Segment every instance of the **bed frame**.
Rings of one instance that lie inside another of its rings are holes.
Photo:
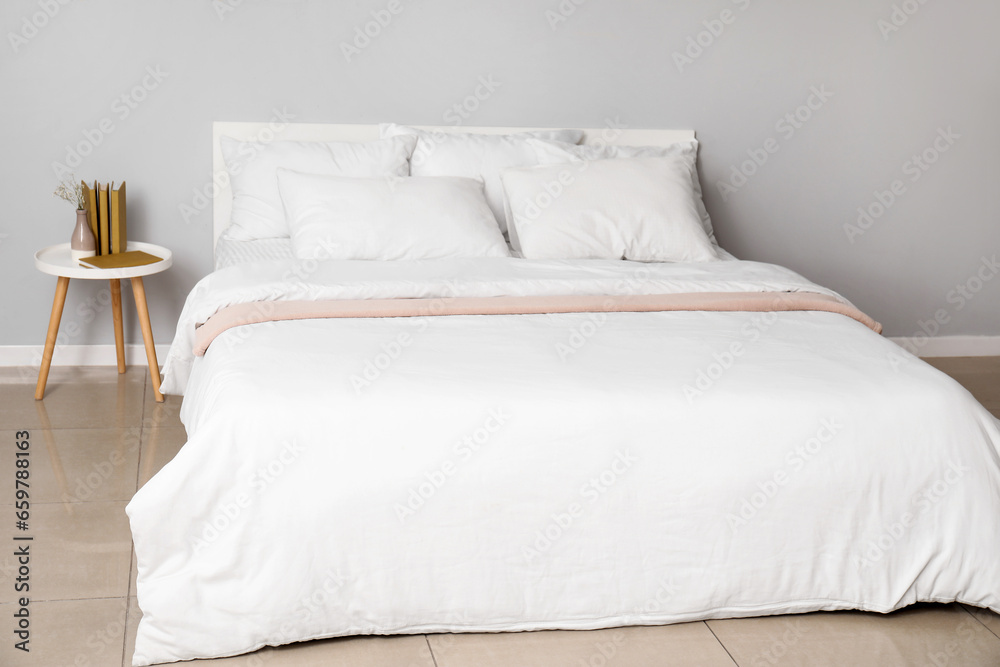
[[[226,136],[245,141],[258,141],[265,143],[275,140],[308,141],[339,141],[360,142],[379,140],[378,125],[344,124],[293,124],[233,122],[213,122],[213,180],[217,189],[213,201],[213,249],[222,232],[229,226],[232,204],[232,192],[226,175],[225,164],[221,151],[220,138]],[[583,144],[605,143],[613,144],[659,146],[695,138],[695,132],[690,130],[630,129],[618,130],[607,127],[585,129]],[[517,127],[413,126],[422,129],[449,133],[464,132],[488,134],[502,134],[551,128]]]

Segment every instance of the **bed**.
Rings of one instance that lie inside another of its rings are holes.
[[[216,124],[215,270],[189,294],[164,371],[164,392],[184,395],[181,416],[190,438],[178,455],[135,495],[128,507],[138,565],[137,594],[142,612],[133,665],[235,655],[266,646],[346,635],[582,629],[840,609],[888,612],[919,601],[965,603],[1000,611],[1000,436],[998,422],[960,385],[878,334],[878,324],[836,293],[779,266],[738,260],[719,248],[707,224],[714,262],[487,256],[385,261],[297,256],[297,238],[228,238],[234,194],[226,177],[221,138],[367,142],[381,137],[377,126]],[[584,131],[581,144],[666,147],[694,139],[691,132],[599,128]],[[553,242],[519,223],[523,255],[550,250]],[[509,135],[512,128],[421,128],[438,136],[456,132]],[[504,174],[504,195],[514,199],[507,176],[532,179],[543,165]],[[589,179],[619,167],[587,159]],[[538,214],[544,218],[572,198],[566,196]],[[388,192],[409,185],[390,176]]]

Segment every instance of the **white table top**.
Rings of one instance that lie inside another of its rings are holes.
[[[172,265],[172,251],[156,244],[128,241],[127,250],[143,251],[162,258],[159,262],[140,266],[110,269],[101,269],[82,266],[71,258],[70,243],[65,243],[47,247],[35,253],[35,265],[38,270],[44,273],[57,276],[78,279],[125,279],[155,274],[164,271]]]

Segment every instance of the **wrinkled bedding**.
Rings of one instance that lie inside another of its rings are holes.
[[[193,353],[197,327],[229,305],[287,300],[776,292],[837,295],[784,268],[750,262],[648,265],[604,261],[446,260],[399,264],[274,260],[233,266],[203,279],[188,298],[165,369],[164,392],[185,394],[181,416],[190,438],[178,455],[138,492],[127,508],[137,551],[140,621],[133,665],[236,654],[265,646],[340,635],[590,628],[838,609],[887,612],[918,601],[959,601],[1000,611],[1000,465],[998,423],[963,387],[853,319],[832,312],[603,312],[310,319],[255,323],[226,329],[198,359]]]

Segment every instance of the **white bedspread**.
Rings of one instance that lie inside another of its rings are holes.
[[[827,313],[633,313],[308,320],[249,325],[223,333],[196,363],[190,353],[194,325],[228,304],[267,299],[433,297],[523,294],[809,290],[830,294],[786,269],[747,262],[647,266],[621,262],[483,261],[426,262],[388,270],[381,264],[343,262],[312,267],[305,280],[291,277],[289,261],[242,265],[211,275],[188,298],[166,366],[165,391],[186,393],[182,414],[190,439],[173,461],[141,489],[128,506],[138,561],[139,626],[134,664],[237,654],[266,645],[339,635],[603,627],[846,608],[885,612],[919,601],[960,601],[1000,611],[1000,463],[998,422],[958,384],[848,317]]]
[[[675,263],[647,264],[635,262],[595,260],[573,261],[540,261],[503,258],[482,258],[401,262],[341,261],[322,262],[268,261],[233,266],[212,273],[197,284],[186,301],[164,369],[162,391],[171,394],[184,394],[192,364],[195,327],[226,306],[244,303],[286,300],[477,297],[585,294],[612,295],[698,292],[785,291],[806,291],[839,296],[785,268],[774,265],[734,260],[710,263]]]

